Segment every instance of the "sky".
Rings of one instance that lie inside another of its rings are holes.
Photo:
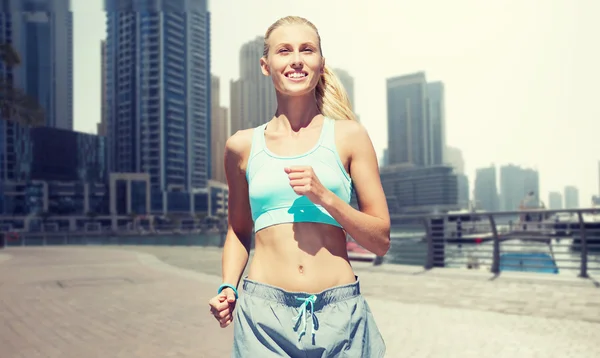
[[[294,15],[304,16],[319,27],[325,59],[331,67],[346,69],[355,79],[355,110],[369,133],[379,156],[387,145],[386,78],[424,70],[429,81],[442,81],[445,85],[446,145],[461,148],[472,191],[476,168],[513,164],[540,170],[540,198],[548,204],[548,191],[564,191],[564,186],[573,185],[579,188],[581,206],[590,206],[591,195],[599,195],[600,129],[600,49],[597,37],[600,32],[600,0],[505,0],[501,1],[453,0],[390,1],[386,0],[305,0],[301,2],[285,0],[211,0],[210,4],[211,18],[211,72],[221,78],[221,105],[229,108],[229,81],[239,76],[239,49],[244,43],[264,34],[269,25],[280,17]],[[74,16],[75,130],[94,134],[100,118],[100,41],[105,38],[106,26],[102,0],[71,0]]]

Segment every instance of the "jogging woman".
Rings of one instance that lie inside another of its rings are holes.
[[[359,280],[349,262],[346,249],[346,233],[367,249],[380,256],[386,255],[390,244],[390,219],[373,146],[365,129],[354,118],[345,90],[325,64],[319,33],[313,24],[301,17],[285,17],[274,23],[265,34],[264,56],[259,60],[263,74],[272,78],[278,101],[277,111],[271,120],[256,128],[238,131],[226,143],[225,166],[229,189],[229,226],[224,246],[222,263],[223,283],[217,290],[218,294],[210,300],[211,312],[224,328],[233,322],[234,330],[233,357],[267,358],[272,357],[384,357],[385,345],[368,305],[360,292]],[[248,260],[252,231],[256,234],[254,256],[247,277],[243,278],[239,296],[237,288]],[[352,187],[356,192],[360,211],[350,206]]]

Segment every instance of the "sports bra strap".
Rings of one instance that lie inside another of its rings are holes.
[[[330,118],[326,117],[323,124],[323,135],[322,139],[321,146],[325,147],[334,151],[336,150],[335,137],[335,120]]]
[[[252,158],[263,150],[265,145],[264,136],[265,126],[266,128],[267,123],[266,123],[254,128],[249,160],[251,158]]]

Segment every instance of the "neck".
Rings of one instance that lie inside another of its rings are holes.
[[[278,105],[274,120],[277,124],[277,126],[282,125],[294,131],[298,131],[302,128],[307,127],[312,121],[316,117],[321,114],[317,106],[316,100],[313,92],[304,96],[296,96],[292,97],[277,93],[277,97]]]

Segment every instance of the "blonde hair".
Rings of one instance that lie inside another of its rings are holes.
[[[355,118],[349,98],[345,89],[340,81],[333,71],[325,64],[324,70],[316,87],[315,94],[318,108],[324,116],[334,119],[340,119],[355,120]],[[269,27],[265,34],[263,56],[266,60],[268,56],[269,50],[268,40],[272,32],[279,27],[285,25],[296,24],[306,25],[312,28],[317,34],[319,51],[322,57],[321,39],[318,30],[314,24],[304,18],[296,16],[288,16],[279,19]]]

